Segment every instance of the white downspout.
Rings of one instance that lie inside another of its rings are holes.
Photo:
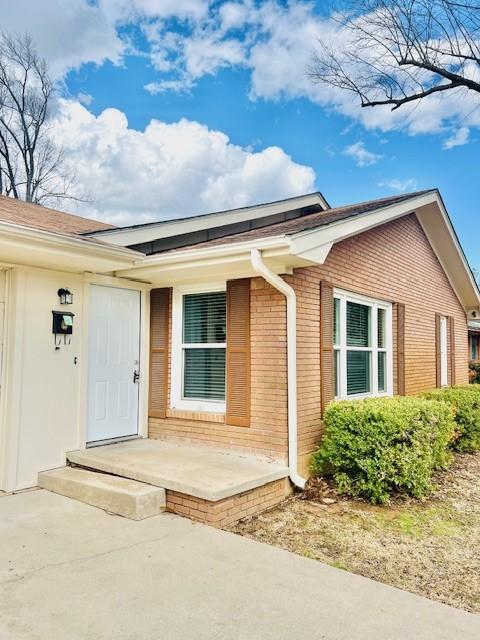
[[[251,249],[251,262],[253,269],[269,283],[278,290],[286,297],[287,309],[287,376],[288,410],[288,461],[290,478],[294,485],[301,489],[305,487],[306,480],[298,474],[297,465],[297,453],[298,449],[297,436],[297,378],[296,369],[297,365],[296,358],[296,297],[294,289],[279,276],[271,271],[263,262],[261,252],[257,249]]]

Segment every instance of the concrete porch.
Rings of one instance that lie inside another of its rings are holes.
[[[172,444],[157,440],[139,439],[131,441],[96,447],[68,453],[67,460],[75,465],[135,480],[210,501],[215,502],[267,484],[288,477],[288,468],[261,458],[216,450],[187,444],[183,445]]]
[[[110,478],[110,484],[129,481],[140,486],[135,489],[138,494],[142,487],[159,488],[165,492],[165,502],[166,510],[217,526],[225,526],[246,516],[258,513],[282,501],[291,491],[288,479],[288,468],[264,458],[227,452],[188,444],[182,445],[172,444],[157,440],[141,439],[106,445],[67,453],[67,463],[77,469],[75,492],[66,493],[55,472],[42,473],[40,485],[55,492],[82,500],[83,485],[91,484],[88,490],[90,496],[92,483],[97,484],[91,474],[98,476],[98,482],[105,485],[103,478]],[[105,500],[98,504],[91,499],[88,503],[104,508]],[[72,473],[74,469],[66,468],[59,474]],[[115,490],[124,493],[127,488],[121,487]],[[83,472],[85,479],[81,478]]]

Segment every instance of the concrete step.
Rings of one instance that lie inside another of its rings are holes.
[[[165,490],[159,487],[120,477],[73,467],[65,467],[43,472],[38,475],[38,483],[41,488],[63,495],[119,515],[135,520],[140,520],[157,515],[164,511],[166,502]]]

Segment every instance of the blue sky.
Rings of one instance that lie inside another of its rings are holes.
[[[477,182],[480,116],[476,110],[480,97],[461,94],[435,99],[415,109],[398,110],[393,118],[388,109],[366,112],[347,96],[312,85],[305,73],[317,38],[331,37],[334,30],[331,20],[317,9],[321,5],[300,0],[245,0],[239,1],[173,0],[40,0],[33,12],[28,0],[19,0],[8,12],[6,28],[18,30],[28,12],[27,25],[63,90],[54,132],[66,149],[79,177],[79,186],[89,194],[92,203],[75,208],[84,214],[96,215],[121,224],[177,216],[285,197],[318,188],[333,206],[402,192],[439,187],[471,265],[480,268]]]

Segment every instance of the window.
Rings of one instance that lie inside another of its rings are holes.
[[[215,291],[199,290],[175,290],[173,299],[172,330],[172,366],[171,403],[173,408],[188,409],[195,411],[225,412],[226,314],[226,295],[224,285]]]
[[[473,360],[477,360],[478,358],[478,350],[479,338],[475,335],[471,335],[471,359]]]
[[[440,320],[440,385],[443,387],[448,386],[448,345],[447,322],[447,317],[441,315]]]
[[[384,395],[392,395],[392,312],[390,304],[336,290],[334,294],[334,316],[333,320],[335,396],[339,398]]]

